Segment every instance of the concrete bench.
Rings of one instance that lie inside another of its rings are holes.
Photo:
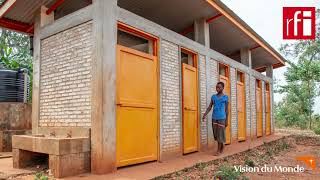
[[[30,135],[14,135],[12,139],[13,157],[13,168],[25,168],[29,166],[35,166],[34,161],[38,158],[47,156],[48,160],[48,165],[54,177],[59,178],[76,175],[83,173],[90,172],[90,159],[90,139],[87,137],[59,138],[60,137],[38,137]]]

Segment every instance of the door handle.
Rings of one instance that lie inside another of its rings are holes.
[[[196,111],[196,109],[188,108],[189,107],[184,107],[184,110]]]

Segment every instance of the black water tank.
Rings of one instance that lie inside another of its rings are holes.
[[[0,69],[0,102],[24,102],[25,96],[24,87],[25,87],[24,83],[25,77],[25,70],[21,70],[15,71],[10,70]]]

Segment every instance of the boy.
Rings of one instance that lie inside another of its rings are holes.
[[[212,95],[210,104],[203,116],[203,121],[205,121],[207,115],[210,111],[213,106],[212,119],[212,126],[214,138],[218,143],[218,148],[216,153],[214,154],[217,156],[221,153],[222,153],[224,148],[224,144],[226,140],[225,133],[225,129],[228,125],[228,120],[227,122],[228,116],[228,96],[223,93],[224,87],[224,83],[222,82],[218,82],[216,86],[216,88],[217,94]]]

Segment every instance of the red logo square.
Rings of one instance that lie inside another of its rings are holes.
[[[316,16],[315,12],[315,7],[283,7],[283,39],[315,39],[316,29],[315,21],[316,22],[315,18]]]

